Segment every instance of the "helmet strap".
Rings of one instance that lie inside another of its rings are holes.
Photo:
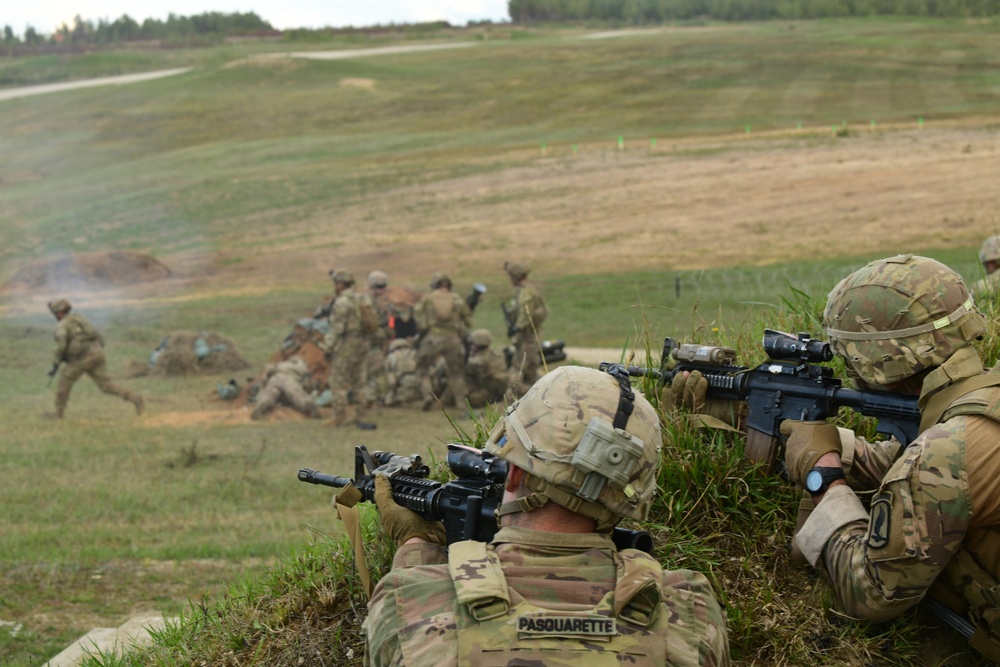
[[[524,485],[533,493],[499,506],[496,511],[497,517],[518,512],[530,512],[541,507],[551,500],[573,512],[595,520],[598,525],[598,530],[609,530],[619,522],[620,517],[604,507],[574,495],[561,489],[539,477],[526,472]]]

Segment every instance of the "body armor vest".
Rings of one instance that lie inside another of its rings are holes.
[[[529,601],[508,586],[497,553],[482,542],[466,541],[449,546],[449,568],[457,593],[456,617],[460,665],[482,666],[586,664],[590,667],[633,665],[637,667],[668,664],[667,628],[671,614],[662,600],[662,568],[654,558],[645,554],[638,558],[628,549],[628,560],[616,552],[617,578],[615,586],[592,608],[566,610],[567,605],[556,603],[551,609]],[[683,609],[673,608],[674,612],[688,619]]]

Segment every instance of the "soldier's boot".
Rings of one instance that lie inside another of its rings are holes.
[[[145,404],[143,396],[138,394],[129,394],[127,400],[133,403],[137,416],[141,416],[144,412],[145,408]]]

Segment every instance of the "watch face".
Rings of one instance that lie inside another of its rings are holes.
[[[805,481],[805,487],[807,491],[814,493],[820,490],[823,485],[823,478],[822,474],[819,470],[813,469],[807,475]]]

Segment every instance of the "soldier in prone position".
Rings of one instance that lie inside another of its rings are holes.
[[[795,543],[811,564],[828,574],[838,598],[851,616],[878,622],[896,617],[928,595],[972,621],[972,646],[1000,662],[1000,454],[1000,366],[986,372],[972,343],[987,331],[986,323],[959,275],[943,264],[927,258],[903,255],[870,263],[838,284],[829,295],[824,315],[828,339],[854,379],[863,388],[920,396],[921,420],[919,436],[904,448],[894,439],[870,443],[826,422],[782,422],[781,431],[787,436],[786,465],[789,476],[811,494],[815,507],[795,537]],[[875,489],[869,510],[864,507],[853,489]],[[851,487],[844,482],[845,472],[853,478]]]
[[[593,369],[569,366],[558,368],[538,381],[508,412],[491,433],[484,449],[508,462],[508,473],[498,514],[500,529],[490,544],[472,541],[452,543],[446,550],[443,524],[424,519],[393,501],[389,479],[377,476],[375,498],[385,531],[399,544],[392,569],[375,588],[365,625],[367,666],[443,667],[486,664],[591,665],[729,665],[725,619],[706,577],[690,570],[665,571],[654,558],[636,549],[616,550],[609,531],[623,518],[646,519],[655,490],[662,431],[656,410],[643,396],[632,391],[627,375],[618,377]]]
[[[59,374],[55,398],[55,418],[63,418],[74,383],[83,375],[87,373],[102,392],[116,396],[133,403],[137,416],[144,412],[144,400],[142,396],[125,390],[112,382],[107,374],[103,337],[84,316],[71,312],[72,306],[66,299],[59,299],[49,303],[48,307],[58,322],[54,333],[55,345],[53,356],[54,363],[49,373],[50,377]]]
[[[264,386],[256,396],[254,409],[250,416],[252,420],[262,419],[279,404],[286,405],[311,418],[319,418],[321,415],[310,393],[313,389],[313,378],[305,361],[297,356],[288,360],[274,364],[269,364],[265,371]]]

